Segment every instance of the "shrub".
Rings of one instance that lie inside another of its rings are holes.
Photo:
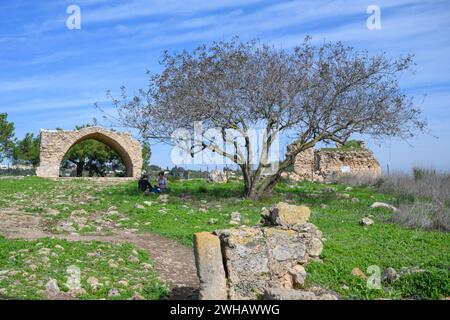
[[[375,178],[368,176],[364,176],[344,175],[339,177],[336,182],[356,186],[372,186],[382,193],[391,194],[397,197],[400,209],[393,217],[393,221],[403,224],[409,227],[450,231],[450,173],[440,173],[433,169],[419,168],[415,167],[411,175],[403,173],[395,173],[391,175],[386,175],[380,178]]]
[[[448,270],[438,269],[434,270],[427,270],[423,272],[418,272],[403,276],[393,284],[395,288],[402,292],[403,298],[410,298],[423,300],[426,299],[441,299],[450,295],[450,289],[449,274]]]
[[[429,229],[446,231],[450,231],[450,208],[441,208],[432,202],[418,202],[418,201],[410,205],[402,205],[399,211],[394,214],[393,221],[409,227],[416,227],[425,229]]]

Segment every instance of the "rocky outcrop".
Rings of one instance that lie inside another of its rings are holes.
[[[322,235],[315,225],[307,222],[310,214],[309,208],[280,203],[270,209],[262,211],[262,224],[254,227],[242,227],[215,231],[213,235],[207,237],[217,237],[214,243],[220,242],[221,256],[216,255],[207,261],[196,254],[197,268],[201,284],[201,296],[212,296],[217,297],[223,295],[223,289],[218,285],[216,291],[211,294],[216,282],[223,283],[214,272],[222,268],[226,273],[227,295],[229,299],[254,299],[261,298],[267,290],[275,288],[294,289],[301,288],[304,284],[306,276],[305,266],[310,259],[318,259],[323,249]],[[196,253],[202,250],[201,244],[195,239]],[[210,264],[214,264],[215,271],[207,271]],[[201,234],[196,234],[196,239],[203,236]],[[216,246],[215,253],[219,252]],[[215,262],[210,260],[215,258]]]

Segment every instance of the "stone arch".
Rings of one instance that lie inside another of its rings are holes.
[[[78,130],[41,130],[40,155],[40,164],[37,169],[36,174],[41,177],[59,177],[59,168],[64,156],[69,150],[73,146],[88,139],[95,139],[105,144],[118,153],[122,159],[127,169],[127,176],[136,178],[140,177],[143,162],[141,145],[137,140],[133,139],[130,133],[126,132],[118,132],[109,130],[99,127],[88,127]]]

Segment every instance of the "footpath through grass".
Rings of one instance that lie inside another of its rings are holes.
[[[335,291],[345,298],[375,299],[380,298],[441,298],[450,296],[450,237],[450,233],[408,229],[391,222],[392,213],[384,208],[373,209],[369,207],[376,200],[398,205],[398,200],[389,195],[380,194],[367,187],[349,188],[343,185],[325,185],[317,183],[280,184],[271,198],[255,201],[241,198],[242,184],[237,182],[215,185],[199,180],[172,182],[167,203],[159,200],[157,195],[146,196],[136,190],[136,182],[100,187],[91,181],[79,180],[63,180],[53,181],[36,178],[28,178],[23,180],[0,180],[0,207],[20,206],[32,214],[40,214],[53,223],[68,217],[72,211],[82,209],[92,214],[107,211],[111,206],[115,206],[119,214],[108,217],[119,227],[135,231],[154,232],[177,240],[184,245],[192,246],[192,233],[234,227],[229,224],[232,211],[241,213],[241,224],[254,225],[259,221],[259,214],[262,207],[268,207],[280,201],[309,206],[312,211],[311,222],[317,225],[326,239],[321,262],[310,263],[307,267],[309,285],[316,284]],[[381,289],[369,289],[365,280],[349,275],[356,266],[369,276],[390,267],[399,270],[403,268],[418,268],[424,271],[405,276],[393,284],[382,283]],[[359,226],[359,219],[371,215],[375,223],[368,227]],[[45,217],[45,207],[56,209],[61,213],[55,216]],[[88,225],[76,232],[82,233],[92,232]]]

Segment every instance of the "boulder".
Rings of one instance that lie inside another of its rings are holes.
[[[212,183],[226,183],[227,181],[227,176],[225,172],[218,170],[214,170],[208,173],[208,181]]]
[[[399,210],[394,206],[386,203],[380,202],[375,202],[369,207],[374,208],[383,208],[388,209],[394,212],[396,212]]]
[[[268,224],[277,225],[289,228],[297,224],[305,224],[308,220],[310,216],[310,210],[308,207],[304,206],[291,205],[283,202],[279,202],[278,204],[270,209],[270,213],[268,217],[262,216],[266,220]]]
[[[217,236],[207,232],[194,233],[194,251],[197,273],[200,283],[200,291],[199,298],[202,300],[223,300],[227,299],[227,292],[225,272],[222,260],[220,241]]]

